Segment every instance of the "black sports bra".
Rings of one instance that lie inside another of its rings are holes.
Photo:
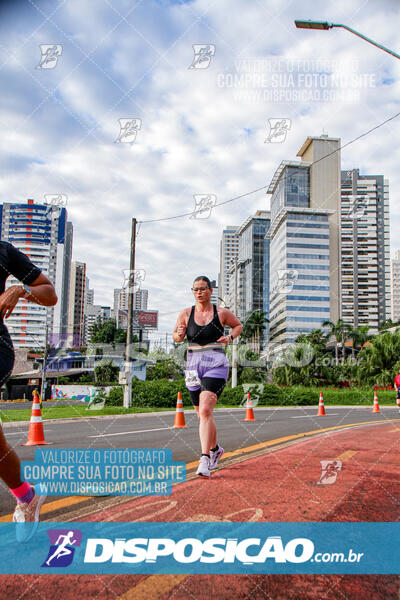
[[[220,337],[224,335],[224,328],[219,319],[218,313],[216,305],[213,305],[214,312],[213,319],[205,325],[199,325],[194,321],[195,306],[192,306],[192,308],[187,327],[186,333],[188,342],[189,342],[203,346],[210,344],[214,344]]]

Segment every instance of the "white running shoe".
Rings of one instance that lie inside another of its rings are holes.
[[[39,496],[35,494],[34,498],[28,503],[18,503],[13,514],[13,520],[16,524],[16,537],[18,542],[25,542],[31,539],[36,531],[39,521],[39,516],[41,507],[47,496]]]
[[[224,449],[220,446],[216,452],[210,451],[210,462],[209,469],[212,470],[216,469],[218,466],[218,462],[224,453]]]
[[[197,475],[205,477],[210,477],[210,460],[207,456],[203,455],[202,455],[199,462],[199,466],[196,473]]]

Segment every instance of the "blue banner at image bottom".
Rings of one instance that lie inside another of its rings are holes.
[[[32,538],[24,543],[17,542],[15,537],[29,534],[24,525],[0,522],[0,574],[164,574],[170,573],[201,574],[400,574],[400,523],[181,523],[81,522],[59,523],[40,523]]]

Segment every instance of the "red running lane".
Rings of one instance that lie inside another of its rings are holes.
[[[122,505],[95,512],[84,520],[91,521],[268,521],[282,522],[299,521],[398,521],[400,498],[400,423],[389,423],[330,433],[222,469],[212,474],[210,480],[199,478],[175,487],[171,498],[135,498]],[[399,600],[400,577],[368,575],[361,576],[293,575],[182,576],[176,579],[166,576],[55,576],[0,576],[0,598],[28,598],[32,600],[75,599],[82,593],[86,598],[133,600],[139,598],[165,600],[247,599],[256,600],[360,600]],[[320,460],[333,460],[341,457],[343,463],[335,483],[331,485],[318,484],[321,474]]]

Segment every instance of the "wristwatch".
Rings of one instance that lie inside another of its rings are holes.
[[[24,284],[23,286],[25,293],[24,297],[27,298],[27,296],[31,295],[32,292],[30,287],[28,285]]]
[[[233,334],[229,334],[229,336],[231,340],[232,343],[234,340],[233,336],[231,335]]]

